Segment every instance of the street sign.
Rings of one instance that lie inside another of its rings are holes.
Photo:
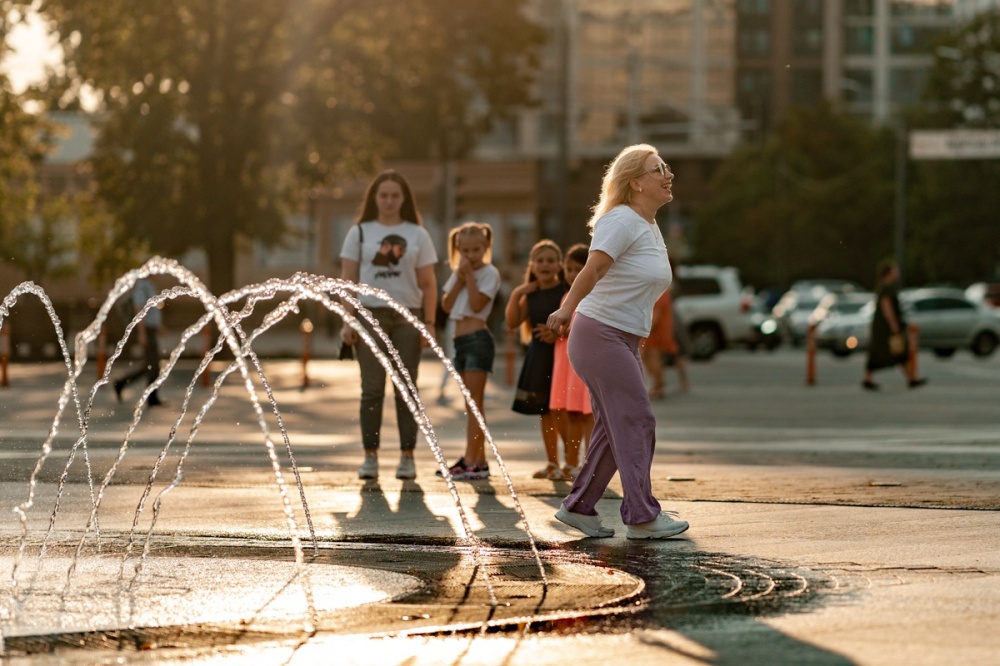
[[[914,130],[909,133],[909,156],[913,159],[993,159],[1000,158],[1000,130],[958,129],[960,130]]]

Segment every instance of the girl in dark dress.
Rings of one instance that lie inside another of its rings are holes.
[[[909,354],[909,343],[906,333],[906,323],[903,318],[898,296],[899,269],[895,261],[887,259],[879,263],[877,270],[877,282],[875,292],[875,309],[872,321],[868,357],[862,384],[864,390],[879,390],[879,385],[874,382],[872,376],[874,371],[894,366],[900,365],[910,388],[916,388],[926,383],[926,379],[916,377],[912,366],[906,362]]]
[[[512,291],[505,312],[506,325],[511,329],[522,326],[522,337],[530,340],[518,380],[515,398],[512,408],[515,412],[540,416],[540,426],[548,463],[546,467],[535,474],[535,478],[563,479],[563,474],[558,463],[558,438],[557,421],[549,409],[549,403],[554,361],[554,345],[556,337],[546,324],[548,316],[559,308],[562,297],[567,290],[562,271],[562,251],[553,241],[545,239],[535,244],[530,253],[524,282]]]

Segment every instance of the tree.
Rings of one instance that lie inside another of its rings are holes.
[[[56,26],[65,55],[65,72],[51,83],[50,94],[63,105],[75,103],[87,87],[95,90],[103,122],[93,161],[98,191],[110,214],[130,233],[148,241],[152,250],[174,256],[194,246],[206,249],[210,287],[218,294],[234,287],[236,240],[242,238],[277,244],[284,235],[284,218],[308,185],[332,182],[395,154],[456,156],[493,120],[529,101],[528,84],[541,34],[522,14],[525,0],[412,0],[404,5],[388,0],[168,0],[140,5],[120,0],[27,0],[12,3],[19,9],[35,4]]]
[[[697,211],[693,237],[695,260],[738,266],[745,281],[759,285],[786,285],[799,278],[843,278],[871,284],[875,263],[891,252],[893,215],[892,133],[869,127],[858,119],[838,113],[828,104],[794,110],[760,146],[744,145],[725,161],[713,180],[711,201]]]
[[[971,281],[1000,277],[1000,227],[996,223],[1000,200],[996,185],[1000,180],[1000,158],[987,160],[917,161],[912,168],[910,211],[911,222],[910,257],[921,278],[927,281],[965,284]],[[929,73],[922,100],[912,114],[908,125],[924,129],[954,129],[963,128],[1000,129],[1000,10],[980,14],[965,25],[943,36],[935,50],[935,61]]]
[[[20,269],[26,279],[39,283],[70,274],[75,268],[75,238],[69,201],[64,197],[44,196],[36,176],[36,166],[51,147],[51,127],[43,118],[24,110],[22,97],[14,93],[6,76],[0,74],[0,261]]]

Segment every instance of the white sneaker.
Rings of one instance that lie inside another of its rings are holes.
[[[626,538],[631,539],[662,539],[677,535],[688,529],[689,523],[685,521],[673,519],[678,513],[671,511],[663,511],[653,520],[634,525],[627,525]]]
[[[555,518],[567,525],[582,532],[588,536],[598,538],[605,538],[614,536],[615,533],[613,529],[603,526],[598,515],[590,516],[569,511],[562,503],[559,510],[555,513]]]
[[[377,453],[365,453],[365,459],[362,465],[359,469],[358,474],[360,479],[378,479],[378,457]]]
[[[415,462],[413,456],[402,455],[396,473],[396,478],[406,480],[415,479],[416,475]]]

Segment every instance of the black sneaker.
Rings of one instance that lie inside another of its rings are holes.
[[[462,456],[454,465],[449,468],[450,475],[454,478],[466,473],[468,468]],[[445,476],[440,469],[435,472],[436,477],[444,478]]]

